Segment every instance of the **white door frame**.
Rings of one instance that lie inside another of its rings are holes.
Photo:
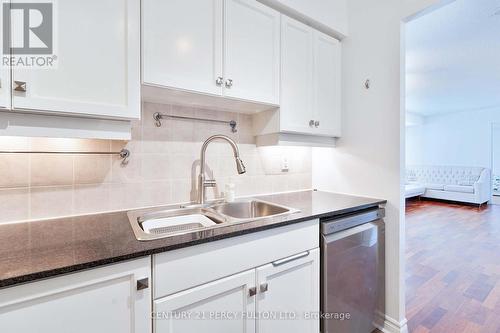
[[[456,1],[457,0],[406,0],[400,26],[400,124],[400,210],[399,247],[399,261],[400,265],[399,274],[400,287],[399,294],[399,308],[400,312],[406,314],[406,300],[405,267],[406,262],[405,258],[406,246],[406,219],[405,215],[406,209],[405,189],[406,173],[406,73],[405,69],[406,65],[406,48],[405,39],[406,23],[430,13]],[[383,332],[408,333],[407,320],[405,315],[403,320],[399,320],[389,317],[386,313],[384,327],[379,327]]]
[[[495,161],[494,154],[495,141],[494,140],[494,129],[496,128],[500,129],[500,122],[491,122],[490,129],[490,138],[491,142],[490,143],[490,153],[491,155],[490,160],[491,180],[491,191],[492,197],[494,196],[500,196],[500,192],[496,195],[494,194],[493,190],[494,162]]]

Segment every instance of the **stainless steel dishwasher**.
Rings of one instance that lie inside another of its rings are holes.
[[[385,258],[384,239],[384,224],[382,219],[385,215],[384,209],[376,208],[334,218],[321,219],[321,309],[322,313],[321,326],[321,333],[371,333],[375,328],[376,313],[384,313]]]

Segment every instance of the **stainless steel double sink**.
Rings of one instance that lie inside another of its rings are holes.
[[[135,235],[137,239],[142,241],[158,239],[175,236],[212,229],[230,224],[249,222],[291,214],[298,212],[300,210],[284,206],[255,199],[246,199],[228,203],[217,203],[205,205],[195,205],[177,209],[140,211],[134,211],[128,212],[128,217]]]

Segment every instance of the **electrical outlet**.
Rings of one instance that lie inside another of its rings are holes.
[[[288,172],[289,170],[289,165],[288,158],[285,156],[282,157],[281,170],[283,172]]]

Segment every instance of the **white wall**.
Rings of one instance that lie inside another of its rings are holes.
[[[407,112],[406,115],[406,126],[414,126],[423,124],[425,121],[425,117],[421,115],[409,112]]]
[[[494,109],[454,113],[426,117],[425,123],[421,125],[407,128],[407,165],[447,165],[491,167],[492,141],[491,133],[492,123],[500,123],[500,108]]]
[[[438,1],[424,0],[403,1],[397,0],[372,1],[368,0],[349,0],[348,7],[349,36],[343,40],[343,85],[343,135],[335,149],[313,148],[313,186],[320,189],[387,199],[386,236],[386,320],[384,329],[390,332],[406,332],[404,281],[404,203],[402,192],[404,161],[404,134],[405,122],[400,93],[404,84],[401,73],[404,66],[401,59],[401,20]],[[363,84],[368,77],[373,84],[370,90],[364,89]]]
[[[419,165],[423,164],[423,147],[422,142],[424,126],[420,125],[421,126],[406,126],[406,165]]]

